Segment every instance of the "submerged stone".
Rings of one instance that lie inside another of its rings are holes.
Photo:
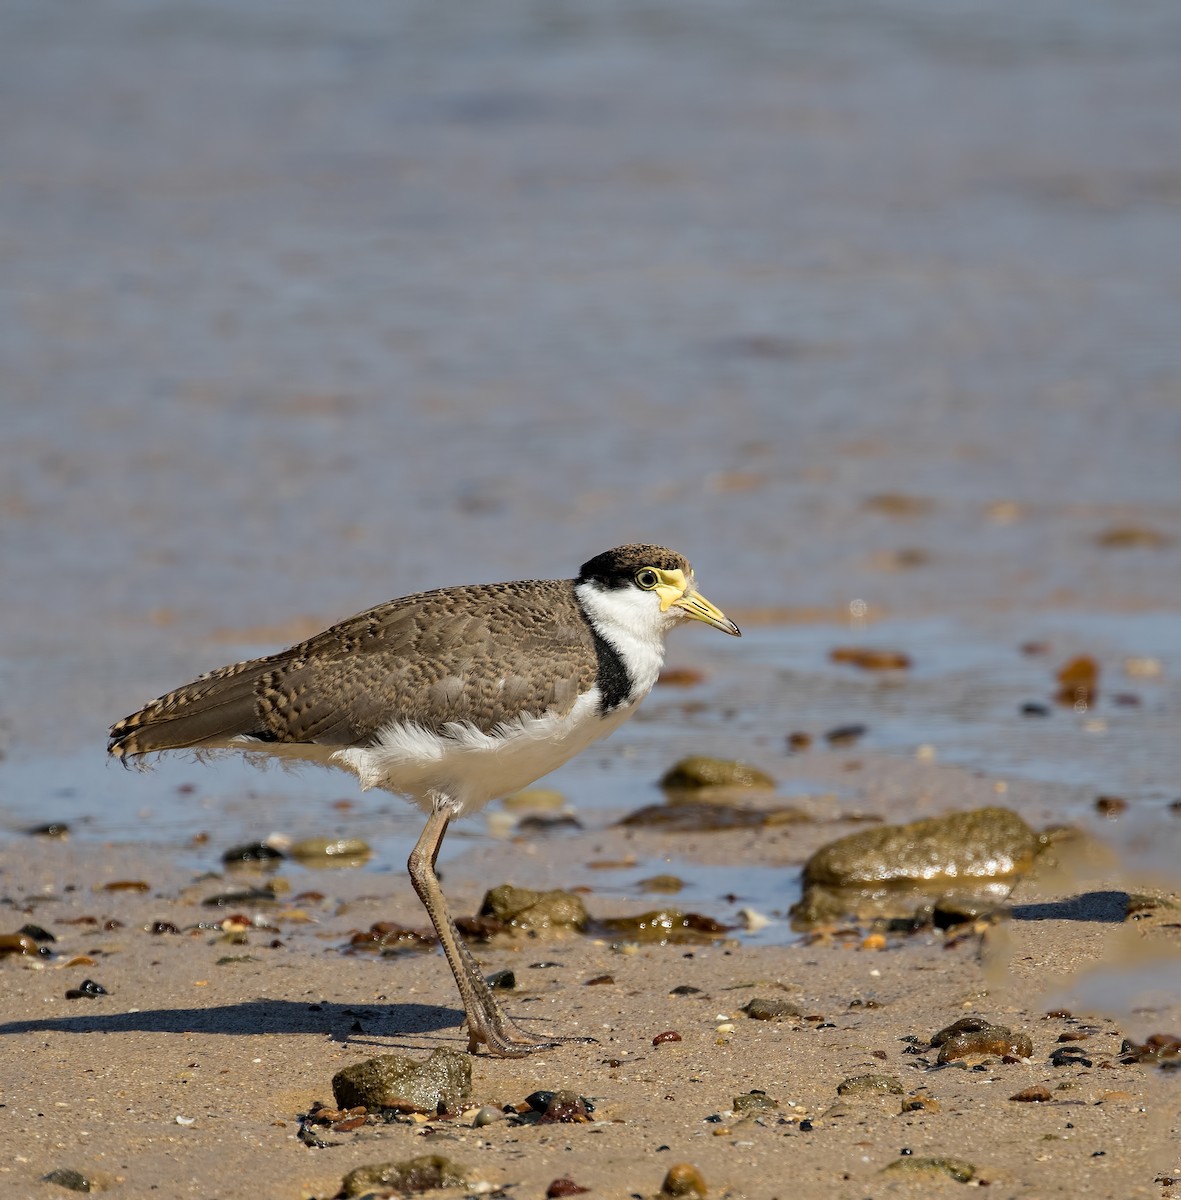
[[[346,1109],[362,1106],[369,1110],[391,1109],[401,1112],[420,1112],[430,1114],[458,1112],[471,1092],[471,1064],[468,1056],[451,1049],[439,1048],[423,1061],[397,1055],[381,1055],[343,1068],[332,1079],[333,1094],[338,1108]]]
[[[731,928],[705,915],[673,909],[647,911],[637,916],[602,920],[601,925],[605,930],[633,941],[662,944],[697,943],[714,941],[726,934]]]
[[[443,1155],[422,1155],[408,1160],[357,1167],[344,1176],[340,1195],[349,1200],[379,1188],[392,1189],[405,1194],[419,1193],[442,1188],[469,1188],[473,1182],[466,1169]]]
[[[288,848],[288,855],[307,866],[333,865],[337,866],[358,865],[366,861],[372,854],[371,846],[362,839],[353,837],[309,837],[293,842]]]
[[[778,825],[807,820],[806,815],[792,805],[772,808],[751,808],[715,800],[695,799],[673,803],[648,805],[630,814],[618,823],[625,827],[653,827],[665,832],[710,832]]]
[[[683,790],[711,788],[771,789],[775,788],[775,781],[761,769],[739,761],[719,759],[707,756],[690,756],[681,760],[668,770],[660,780],[660,786],[667,790]]]
[[[583,901],[574,893],[559,889],[541,892],[508,884],[503,884],[487,892],[479,912],[479,917],[495,919],[508,926],[523,930],[566,930],[581,931],[586,928],[589,918]]]

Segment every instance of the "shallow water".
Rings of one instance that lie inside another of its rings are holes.
[[[568,1],[453,10],[423,1],[388,10],[364,2],[108,0],[70,8],[17,0],[0,13],[4,177],[0,182],[0,418],[0,826],[68,819],[79,838],[179,845],[208,830],[202,866],[233,840],[363,827],[377,849],[370,870],[402,862],[419,819],[388,798],[360,797],[346,818],[329,803],[355,794],[348,778],[166,762],[146,776],[102,764],[104,729],[149,696],[220,663],[276,646],[388,596],[459,581],[572,573],[586,557],[623,540],[661,540],[691,555],[708,596],[750,626],[738,644],[697,629],[676,639],[671,657],[707,671],[702,688],[658,691],[636,722],[554,778],[589,825],[658,798],[653,781],[689,748],[755,758],[774,773],[787,731],[866,723],[863,749],[910,757],[920,748],[998,779],[1024,777],[1061,785],[1058,818],[1080,819],[1100,792],[1129,799],[1130,815],[1102,829],[1147,870],[1168,869],[1180,823],[1165,808],[1178,794],[1181,390],[1181,172],[1181,10],[1172,0],[965,4]],[[1103,671],[1098,709],[1024,719],[1020,704],[1049,699],[1055,667],[1079,651],[1097,655]],[[915,666],[895,679],[829,663],[831,647],[859,640],[906,650]],[[1160,682],[1124,678],[1127,655],[1159,658]],[[857,600],[872,614],[865,631],[841,623]],[[483,833],[471,822],[448,841],[448,854]],[[1028,640],[1049,641],[1049,655],[1022,656]]]

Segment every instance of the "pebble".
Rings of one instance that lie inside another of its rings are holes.
[[[714,788],[773,789],[775,785],[774,778],[758,768],[737,760],[726,760],[705,756],[690,756],[679,761],[662,776],[659,784],[663,789],[672,791]]]
[[[82,1173],[72,1168],[56,1168],[41,1178],[45,1181],[75,1192],[88,1193],[93,1190],[92,1181]]]
[[[657,944],[696,944],[712,942],[724,936],[732,928],[702,914],[671,909],[649,911],[632,917],[606,919],[601,922],[603,929],[632,941]]]
[[[471,1094],[471,1062],[468,1056],[451,1049],[438,1048],[424,1062],[400,1055],[382,1055],[356,1063],[342,1069],[332,1079],[333,1094],[338,1108],[345,1109],[362,1106],[369,1110],[392,1109],[401,1112],[421,1112],[431,1114],[459,1111],[465,1098]]]
[[[108,994],[107,989],[100,984],[90,979],[85,979],[75,988],[68,989],[65,993],[65,999],[95,998],[99,996]]]
[[[832,649],[829,655],[831,662],[850,665],[866,671],[905,670],[912,665],[908,655],[901,651],[880,648],[843,646]]]
[[[939,1047],[938,1063],[944,1064],[954,1061],[987,1056],[1028,1058],[1034,1053],[1030,1038],[1025,1033],[1015,1033],[1008,1027],[992,1024],[982,1017],[965,1017],[942,1029],[932,1036],[930,1043],[932,1048]]]
[[[224,851],[221,857],[223,863],[227,865],[281,861],[285,856],[280,848],[265,841],[255,841],[233,846]]]
[[[746,1014],[749,1019],[763,1021],[774,1021],[800,1018],[802,1014],[801,1010],[793,1003],[776,998],[754,998],[739,1010]]]
[[[363,839],[351,837],[309,837],[293,842],[288,848],[287,852],[290,857],[300,861],[306,866],[322,865],[321,860],[328,860],[335,865],[358,865],[368,859],[372,853],[371,847]]]
[[[340,1193],[344,1200],[352,1200],[376,1189],[389,1189],[400,1193],[413,1194],[439,1188],[472,1188],[476,1182],[466,1168],[441,1155],[422,1155],[408,1160],[360,1166],[347,1173],[343,1178]]]
[[[581,898],[572,892],[563,890],[537,891],[508,884],[503,884],[486,892],[478,916],[494,918],[513,928],[524,930],[565,929],[582,932],[587,926],[590,917]]]
[[[734,1112],[740,1112],[755,1113],[778,1109],[778,1101],[773,1100],[761,1091],[752,1091],[734,1097],[731,1106]]]
[[[473,1128],[479,1128],[488,1126],[503,1118],[503,1113],[494,1106],[484,1105],[476,1111],[472,1119]]]
[[[687,1198],[696,1198],[700,1200],[707,1196],[708,1190],[700,1170],[691,1163],[678,1163],[669,1168],[662,1183],[660,1195],[664,1197]]]
[[[870,1095],[904,1095],[905,1090],[902,1084],[896,1077],[871,1073],[846,1078],[837,1087],[837,1095],[845,1097],[854,1097]]]
[[[681,1036],[676,1030],[667,1030],[651,1038],[653,1046],[658,1046],[669,1043],[683,1041]]]
[[[554,1198],[587,1193],[592,1189],[577,1184],[571,1177],[567,1176],[553,1180],[548,1186],[544,1195],[551,1200]]]
[[[1028,1103],[1042,1103],[1049,1102],[1052,1098],[1052,1093],[1046,1085],[1033,1085],[1018,1092],[1009,1097],[1009,1101]]]
[[[926,1157],[904,1156],[887,1165],[882,1171],[893,1174],[918,1175],[944,1174],[958,1182],[967,1183],[975,1177],[975,1167],[966,1161],[947,1157]]]
[[[502,990],[514,990],[517,986],[517,980],[514,971],[510,968],[505,968],[494,972],[485,977],[485,981],[491,989]]]
[[[27,934],[16,933],[0,935],[0,957],[8,955],[37,956],[40,952],[35,940]]]

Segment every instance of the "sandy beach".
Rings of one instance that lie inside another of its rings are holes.
[[[458,1164],[455,1194],[657,1196],[672,1166],[691,1164],[711,1199],[923,1196],[988,1185],[990,1197],[1181,1197],[1181,1073],[1133,1047],[1181,1034],[1181,604],[1179,275],[1181,19],[1169,0],[942,6],[516,2],[460,13],[446,6],[107,0],[79,7],[20,0],[0,13],[4,177],[0,181],[0,418],[0,1196],[36,1200],[88,1187],[115,1196],[329,1200],[354,1168],[440,1154]],[[475,941],[482,968],[516,975],[501,1002],[530,1029],[589,1038],[522,1061],[471,1057],[471,1090],[444,1116],[333,1113],[335,1074],[368,1058],[466,1048],[454,983],[439,952],[356,949],[377,922],[426,927],[403,868],[420,818],[344,775],[170,759],[141,774],[104,760],[109,724],[197,673],[279,648],[387,597],[462,582],[571,576],[589,556],[629,540],[668,544],[693,560],[704,592],[744,628],[741,642],[698,628],[670,638],[667,678],[626,726],[540,784],[561,794],[530,823],[500,804],[452,829],[439,864],[456,914],[472,918],[493,885],[574,889],[591,914],[587,933]],[[789,918],[809,855],[851,832],[1000,805],[1075,854],[1007,880],[994,908],[960,924],[841,916],[801,929]],[[739,807],[794,809],[771,822],[695,831],[618,824],[667,798],[657,781],[689,753],[747,762],[774,781]],[[241,843],[343,837],[371,847],[350,867],[229,867],[222,856]],[[640,941],[603,923],[674,904],[725,928],[693,944]],[[935,1033],[973,1016],[1005,1029],[990,1053],[940,1062]],[[569,1092],[573,1121],[542,1121],[536,1092]],[[787,1002],[780,1021],[746,1015],[750,1000]],[[675,1173],[664,1195],[699,1193],[692,1171]],[[1061,674],[1082,659],[1092,676],[1083,694]]]

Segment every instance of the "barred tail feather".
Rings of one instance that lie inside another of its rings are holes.
[[[108,753],[122,760],[160,751],[218,745],[242,734],[266,739],[267,734],[261,727],[256,695],[262,661],[256,660],[232,665],[210,673],[151,702],[112,726],[109,732]]]

